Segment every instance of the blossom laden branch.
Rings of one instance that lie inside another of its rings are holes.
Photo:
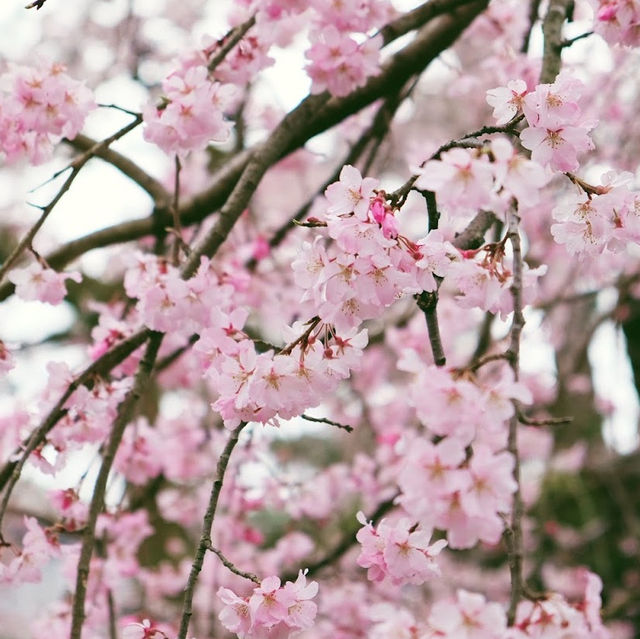
[[[0,526],[3,519],[13,489],[20,477],[22,469],[31,453],[44,442],[47,435],[62,417],[66,414],[65,404],[74,391],[82,385],[90,385],[95,378],[104,375],[121,362],[146,341],[149,337],[147,329],[143,329],[119,343],[91,364],[70,383],[61,397],[40,424],[38,428],[34,430],[25,444],[4,466],[0,471],[0,490],[5,489],[2,502],[0,506]],[[14,456],[19,456],[17,460],[13,460]]]
[[[407,79],[419,73],[446,48],[451,45],[462,32],[487,6],[489,0],[476,0],[472,2],[463,2],[460,8],[419,32],[414,41],[393,56],[378,76],[371,77],[365,86],[342,98],[333,98],[316,112],[317,105],[307,111],[307,119],[299,119],[299,124],[291,129],[290,140],[276,159],[282,158],[303,145],[306,141],[381,97],[388,95],[406,83]],[[153,233],[158,223],[171,224],[168,208],[169,197],[165,189],[127,158],[110,150],[97,152],[96,156],[112,163],[153,196],[160,215],[153,214],[143,219],[120,223],[69,242],[44,257],[52,268],[60,268],[89,250],[136,239]],[[180,214],[182,225],[187,226],[202,220],[225,202],[255,152],[255,148],[233,156],[211,180],[212,186],[195,196],[181,207]],[[13,285],[5,284],[0,287],[0,301],[7,298],[13,290]],[[84,136],[77,136],[70,144],[89,146],[94,142]],[[217,234],[221,231],[226,224],[219,227]]]

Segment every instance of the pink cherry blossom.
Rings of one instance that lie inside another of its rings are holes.
[[[378,185],[378,181],[373,178],[367,177],[363,179],[357,168],[347,165],[342,168],[340,175],[340,181],[332,184],[325,190],[325,195],[330,204],[328,212],[335,215],[345,214],[353,212],[360,220],[366,220],[370,204],[370,200],[374,195],[374,191]]]
[[[319,93],[326,89],[333,95],[339,97],[346,95],[358,87],[363,86],[368,78],[379,73],[378,58],[382,41],[379,36],[367,39],[364,43],[359,44],[347,34],[339,32],[333,25],[328,25],[312,35],[313,46],[307,51],[306,56],[311,62],[307,67],[307,72],[312,80],[312,92]]]
[[[437,636],[449,639],[502,639],[503,634],[506,630],[506,617],[503,609],[498,603],[488,603],[483,595],[461,589],[456,592],[456,598],[453,602],[439,601],[434,604],[428,619],[429,625],[435,632]]]
[[[507,83],[506,87],[500,87],[487,91],[486,99],[489,105],[494,108],[493,115],[498,126],[504,125],[516,116],[522,109],[524,102],[524,98],[528,92],[527,84],[522,80],[512,80]]]
[[[491,167],[485,158],[476,158],[474,152],[466,149],[455,148],[442,154],[441,159],[428,161],[418,171],[420,175],[416,183],[418,187],[434,191],[438,198],[438,204],[457,215],[468,213],[488,204],[491,200],[491,193],[493,186],[493,176]]]
[[[25,268],[12,270],[9,274],[9,278],[16,286],[16,295],[27,301],[36,300],[55,305],[59,304],[64,300],[66,293],[65,279],[70,279],[78,283],[82,278],[78,271],[63,273],[59,273],[42,265],[38,260]]]

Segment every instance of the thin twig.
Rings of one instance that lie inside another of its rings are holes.
[[[197,547],[185,590],[178,639],[186,639],[192,612],[192,605],[194,593],[198,578],[203,565],[205,554],[212,544],[211,532],[219,498],[230,456],[237,443],[241,431],[247,424],[243,422],[232,431],[225,447],[218,461],[215,481],[213,482],[207,509],[204,517],[201,537]]]
[[[306,323],[308,327],[303,334],[298,337],[293,341],[280,350],[278,354],[283,355],[290,355],[293,350],[297,345],[302,344],[302,345],[306,344],[311,334],[316,327],[321,321],[319,317],[315,316],[310,320]]]
[[[308,421],[318,423],[322,423],[334,426],[344,430],[350,433],[355,429],[352,426],[333,421],[329,419],[324,418],[313,417],[303,413],[300,417]]]
[[[476,360],[469,365],[467,369],[470,371],[474,372],[488,363],[501,360],[505,360],[509,361],[511,359],[510,354],[502,352],[504,353],[498,353],[486,355]]]
[[[522,598],[524,589],[523,568],[523,544],[522,521],[524,511],[520,483],[520,461],[517,438],[519,420],[518,416],[519,408],[518,402],[514,399],[515,411],[509,423],[508,440],[507,449],[514,458],[513,476],[516,486],[512,501],[512,509],[510,527],[505,531],[508,550],[508,560],[511,579],[510,602],[507,615],[509,627],[514,624],[517,606]],[[523,283],[523,261],[519,230],[520,219],[514,206],[508,216],[508,229],[507,236],[511,244],[513,253],[513,281],[511,287],[511,294],[513,302],[513,318],[510,333],[510,342],[508,352],[510,364],[516,383],[519,379],[519,362],[521,334],[525,324],[522,293]]]
[[[173,240],[172,253],[172,261],[174,266],[179,265],[179,254],[182,243],[182,230],[179,212],[180,177],[181,168],[181,163],[178,155],[175,155],[175,162],[174,193],[171,210],[173,221],[175,235]]]
[[[231,561],[226,558],[222,552],[218,549],[209,544],[207,549],[217,555],[225,567],[235,574],[251,581],[260,586],[261,581],[255,574],[248,572],[243,571],[237,568]]]
[[[57,193],[47,206],[43,208],[41,216],[21,240],[0,268],[0,282],[26,249],[31,246],[33,239],[59,201],[68,190],[82,168],[91,157],[99,150],[108,147],[111,143],[125,135],[141,123],[142,118],[138,116],[135,120],[117,132],[102,141],[95,144],[89,149],[74,159],[69,166],[55,174],[53,180],[71,167],[71,172]]]
[[[235,27],[219,41],[220,48],[210,60],[208,64],[208,68],[209,72],[213,72],[221,62],[225,59],[228,54],[240,41],[249,30],[249,29],[255,25],[256,19],[255,14],[243,23]]]
[[[27,441],[13,457],[20,455],[16,461],[8,461],[0,471],[0,491],[6,486],[5,492],[0,508],[0,528],[13,489],[20,477],[23,466],[31,453],[44,442],[48,433],[66,413],[65,405],[68,399],[79,386],[84,385],[90,388],[95,378],[105,374],[125,359],[149,338],[147,329],[143,329],[119,343],[91,364],[72,381],[58,401],[29,437]]]
[[[88,583],[91,558],[95,544],[95,529],[97,518],[103,509],[108,476],[126,427],[131,420],[137,403],[145,389],[151,374],[163,336],[163,333],[151,332],[145,354],[140,362],[133,386],[119,407],[103,456],[102,462],[94,488],[86,524],[82,538],[82,543],[78,562],[75,591],[73,600],[70,639],[81,639],[83,625],[85,617],[85,601]]]
[[[469,141],[483,136],[498,133],[506,133],[517,135],[517,125],[525,117],[521,115],[514,118],[504,126],[484,126],[461,137],[447,142],[439,147],[433,154],[422,163],[422,165],[431,160],[439,160],[443,153],[454,148],[466,148],[470,146]],[[403,204],[407,196],[414,186],[420,175],[415,173],[406,182],[393,192],[388,195],[389,199],[394,203],[399,206]]]
[[[583,33],[573,37],[573,38],[563,40],[560,45],[563,49],[571,46],[576,42],[582,39],[589,37],[595,33],[592,30],[587,32]]]
[[[517,411],[517,416],[520,423],[531,426],[550,426],[566,424],[572,422],[574,418],[572,416],[541,418],[532,418],[525,416],[521,411]]]

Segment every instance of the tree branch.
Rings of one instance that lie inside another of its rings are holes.
[[[147,329],[143,329],[118,344],[91,364],[71,382],[62,396],[43,420],[38,428],[34,430],[22,448],[22,454],[19,449],[13,457],[20,455],[19,459],[15,461],[8,461],[0,471],[0,490],[7,486],[0,509],[0,526],[12,491],[20,476],[23,467],[30,454],[45,441],[46,436],[55,425],[66,413],[64,406],[67,400],[79,386],[84,385],[91,389],[93,379],[105,374],[125,359],[149,338]]]
[[[163,337],[162,333],[150,332],[146,353],[139,365],[133,386],[119,407],[117,416],[112,427],[94,489],[89,509],[87,522],[83,532],[81,549],[78,563],[75,592],[72,608],[71,630],[70,639],[81,639],[82,629],[85,617],[85,610],[84,606],[88,584],[90,562],[95,544],[95,528],[98,517],[104,507],[104,500],[108,477],[118,448],[122,439],[126,426],[131,420],[137,403],[145,389],[150,377]]]
[[[247,423],[243,422],[232,431],[225,447],[218,461],[216,472],[216,477],[213,483],[208,505],[204,518],[200,541],[197,547],[185,590],[178,639],[186,639],[192,612],[193,597],[199,574],[202,568],[206,552],[211,546],[211,531],[224,478],[231,454],[238,441],[239,435]]]
[[[97,152],[108,147],[112,143],[125,135],[140,124],[142,120],[140,115],[129,124],[104,140],[96,143],[72,161],[68,167],[54,174],[53,180],[70,168],[71,172],[57,193],[48,205],[42,209],[42,215],[18,244],[14,250],[0,268],[0,283],[6,274],[19,258],[25,249],[30,247],[33,239],[51,212],[63,196],[69,189],[82,168]]]
[[[514,458],[513,476],[516,483],[516,489],[513,496],[510,528],[505,532],[508,550],[508,560],[511,578],[510,604],[507,615],[509,627],[515,623],[516,610],[524,591],[524,583],[522,571],[523,551],[522,519],[524,511],[520,485],[520,462],[517,438],[520,408],[518,400],[514,400],[515,414],[510,418],[507,449]],[[522,294],[523,261],[519,230],[519,217],[515,207],[509,212],[507,236],[513,249],[513,282],[511,286],[511,292],[513,303],[513,318],[510,333],[510,344],[507,352],[515,381],[519,380],[519,359],[521,334],[525,324]]]
[[[550,0],[547,12],[542,25],[544,40],[544,44],[542,66],[539,81],[544,84],[553,83],[561,68],[561,56],[563,45],[562,28],[573,0]]]

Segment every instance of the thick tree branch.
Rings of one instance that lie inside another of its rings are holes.
[[[573,0],[550,0],[546,15],[543,22],[544,45],[542,67],[539,81],[544,84],[553,83],[561,68],[561,56],[563,45],[562,28],[570,7],[573,3]]]

